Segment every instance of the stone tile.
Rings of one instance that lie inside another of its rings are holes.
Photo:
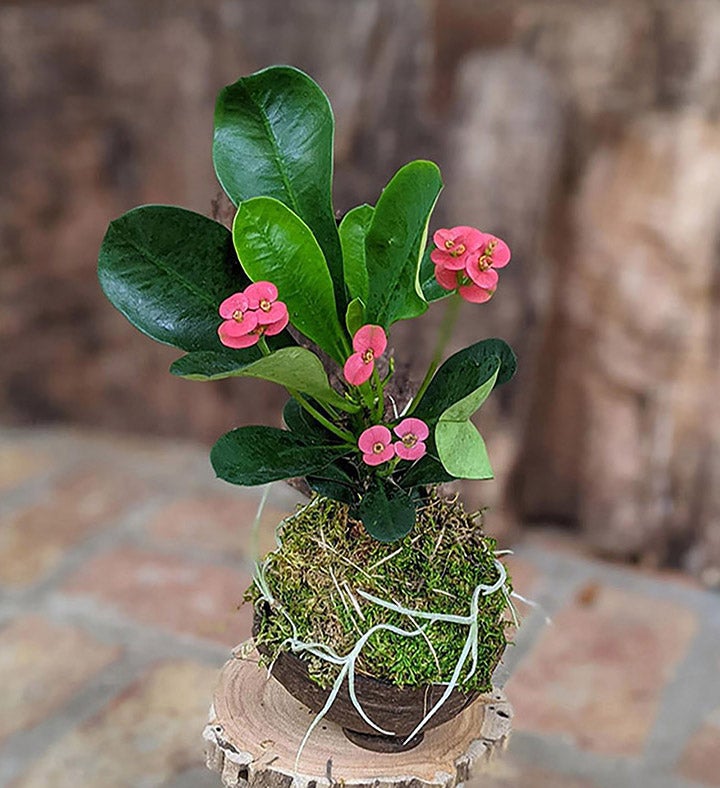
[[[140,622],[167,630],[217,641],[232,646],[249,637],[252,624],[252,606],[244,605],[238,610],[245,590],[252,580],[247,570],[196,563],[175,557],[155,554],[131,548],[121,548],[97,557],[84,566],[62,590],[70,594],[89,596]]]
[[[216,669],[185,661],[158,664],[144,677],[126,690],[97,715],[59,740],[46,752],[13,784],[13,788],[130,788],[153,788],[163,785],[176,774],[203,765],[203,751],[201,737],[218,673]]]
[[[632,755],[640,753],[654,721],[665,685],[672,678],[697,628],[696,616],[689,610],[668,602],[625,592],[589,582],[554,619],[553,626],[546,629],[509,681],[506,690],[515,708],[515,727],[547,734],[559,734],[581,748],[605,754]]]
[[[720,786],[720,708],[717,708],[709,718],[691,737],[681,758],[678,771],[685,777],[703,784],[711,786]]]
[[[262,555],[275,547],[274,528],[289,513],[270,506],[265,507],[257,531],[257,545],[253,544],[253,526],[257,511],[259,498],[251,495],[233,496],[205,495],[181,498],[161,508],[148,523],[148,531],[155,540],[186,548],[198,548],[237,558],[244,557],[252,558],[255,554]]]
[[[44,472],[51,466],[52,462],[49,455],[39,450],[9,442],[0,446],[0,492],[5,492],[32,478]]]
[[[58,565],[66,551],[94,531],[101,528],[146,495],[146,488],[138,479],[101,470],[82,472],[60,482],[40,500],[32,506],[7,516],[0,523],[0,584],[17,587],[27,586],[40,580]]]
[[[0,694],[0,742],[9,735],[33,726],[58,709],[74,695],[84,683],[115,660],[121,653],[121,648],[103,644],[79,628],[58,625],[37,616],[27,616],[14,621],[0,631],[0,674],[3,678],[3,690]]]
[[[469,781],[466,788],[598,788],[597,783],[586,779],[567,775],[554,771],[539,768],[519,762],[509,754],[498,758],[491,762],[484,773],[474,781]]]

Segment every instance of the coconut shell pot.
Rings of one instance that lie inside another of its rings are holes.
[[[425,734],[421,732],[406,744],[406,739],[445,692],[447,686],[438,684],[409,687],[402,687],[357,672],[355,679],[355,688],[358,701],[370,719],[383,728],[394,732],[393,736],[382,735],[359,715],[349,696],[346,680],[325,717],[341,726],[347,738],[359,747],[380,752],[398,752],[411,749],[421,743]],[[322,710],[330,694],[330,690],[321,687],[310,677],[306,661],[291,652],[281,652],[272,665],[272,676],[294,697],[316,714]],[[480,696],[480,691],[465,692],[455,689],[426,725],[425,729],[435,728],[457,716]],[[257,637],[263,616],[272,615],[267,604],[256,607],[253,634]],[[269,651],[261,642],[256,646],[263,655],[270,657]]]

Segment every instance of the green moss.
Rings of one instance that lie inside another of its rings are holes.
[[[483,534],[480,517],[467,514],[460,503],[433,495],[427,504],[419,509],[417,522],[411,534],[399,542],[383,544],[370,537],[359,523],[349,518],[347,506],[319,496],[283,523],[279,533],[283,546],[267,558],[265,576],[271,592],[296,625],[299,639],[324,643],[343,655],[350,651],[358,638],[374,625],[382,622],[411,630],[416,626],[408,617],[367,601],[357,593],[361,590],[410,609],[467,616],[473,592],[479,583],[490,585],[499,578],[494,560],[495,540]],[[381,630],[368,641],[356,665],[359,671],[399,685],[418,685],[449,681],[469,633],[465,625],[439,622],[427,626],[426,637],[404,637]],[[486,691],[491,687],[491,674],[506,646],[506,599],[501,590],[480,598],[480,633],[477,672],[462,688]],[[285,616],[274,615],[263,621],[259,636],[274,654],[293,632]],[[308,661],[312,677],[323,686],[329,686],[335,677],[337,668],[311,656]],[[253,585],[246,597],[255,603],[261,594]]]

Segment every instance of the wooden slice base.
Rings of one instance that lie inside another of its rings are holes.
[[[222,670],[204,735],[208,768],[221,773],[224,788],[327,788],[337,784],[353,788],[451,788],[478,776],[489,758],[506,746],[511,730],[512,710],[503,693],[498,689],[482,697],[454,719],[425,733],[423,741],[413,749],[398,753],[368,752],[349,741],[338,726],[324,719],[316,728],[305,747],[296,774],[294,768],[297,751],[314,715],[275,681],[259,663],[257,653],[253,651],[244,656],[233,657]]]

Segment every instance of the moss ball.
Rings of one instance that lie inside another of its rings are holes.
[[[271,594],[295,625],[298,637],[305,642],[322,642],[344,656],[371,627],[381,622],[412,631],[423,621],[389,610],[360,596],[359,590],[412,610],[464,616],[469,615],[472,596],[478,584],[492,585],[500,578],[495,556],[496,541],[483,533],[481,516],[466,513],[460,502],[433,494],[419,510],[414,530],[402,540],[387,545],[372,538],[358,521],[351,519],[346,505],[318,496],[281,524],[278,533],[282,546],[266,558],[264,573]],[[449,681],[466,642],[468,627],[458,623],[436,622],[427,625],[422,636],[405,637],[382,630],[370,637],[356,664],[357,671],[400,686],[416,686]],[[480,598],[478,666],[474,675],[460,686],[465,690],[488,691],[491,687],[491,675],[507,646],[508,602],[502,589]],[[262,618],[258,638],[276,655],[293,632],[285,615]],[[323,687],[330,687],[339,669],[315,657],[306,657],[312,678]],[[255,585],[248,590],[247,599],[257,603],[261,594]],[[460,681],[468,674],[472,660],[468,660]]]

